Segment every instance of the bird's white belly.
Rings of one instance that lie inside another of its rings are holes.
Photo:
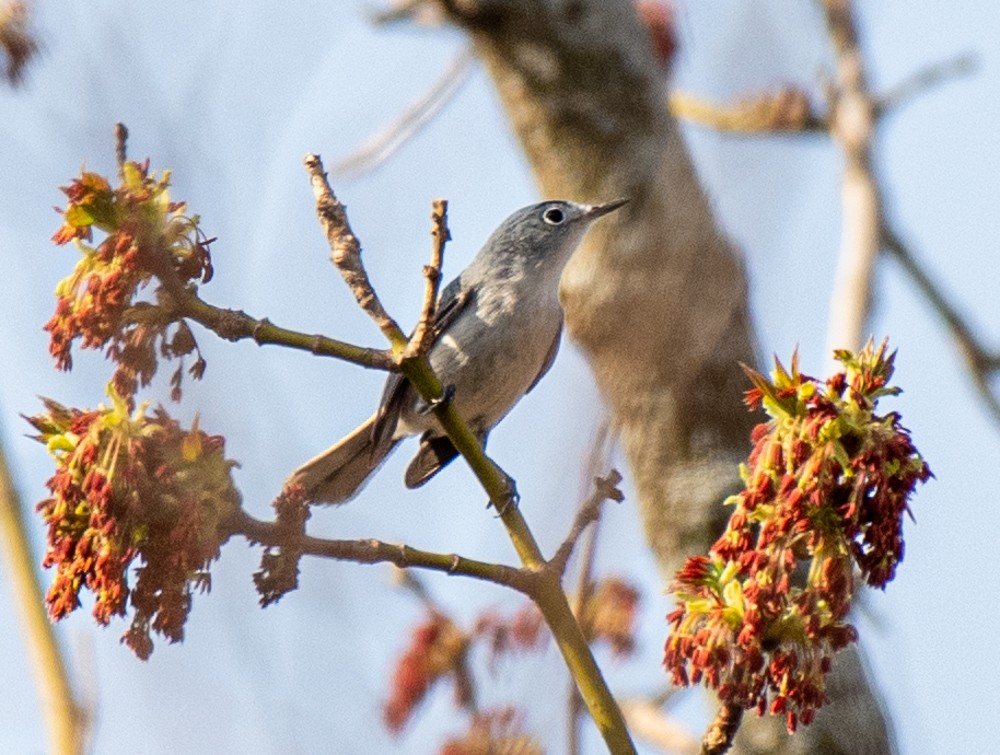
[[[432,368],[445,385],[453,385],[455,389],[453,401],[460,415],[477,433],[485,433],[505,416],[537,378],[560,330],[562,314],[557,302],[553,301],[545,306],[505,313],[498,319],[495,312],[488,320],[470,312],[457,320],[432,348],[430,358]],[[419,433],[438,426],[432,415],[407,411],[401,416],[395,435],[399,437]]]

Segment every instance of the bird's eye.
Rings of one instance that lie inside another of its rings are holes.
[[[565,213],[560,209],[556,207],[552,207],[543,212],[543,220],[550,225],[559,225],[563,223],[565,219]]]

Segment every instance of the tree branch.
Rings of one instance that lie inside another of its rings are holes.
[[[703,739],[701,749],[701,755],[721,755],[731,748],[735,736],[739,728],[743,713],[743,707],[730,703],[724,703],[713,721],[708,728]]]
[[[787,86],[773,93],[762,93],[730,105],[721,105],[707,102],[687,93],[675,91],[669,95],[669,109],[675,117],[722,132],[730,132],[748,135],[762,135],[812,133],[828,133],[829,127],[827,119],[813,108],[806,93],[802,89],[792,86]]]
[[[930,276],[918,263],[911,252],[900,238],[888,225],[884,223],[881,233],[882,244],[885,251],[895,259],[909,276],[919,291],[926,297],[932,308],[943,320],[964,359],[981,398],[996,422],[1000,424],[1000,398],[990,381],[1000,369],[1000,352],[992,351],[984,345],[970,325]]]
[[[340,160],[333,168],[334,175],[354,176],[371,171],[383,164],[437,115],[455,96],[472,71],[473,56],[470,50],[464,50],[453,60],[437,82],[424,94],[401,114],[359,148]],[[419,0],[414,5],[430,6],[430,0]]]
[[[974,53],[965,53],[947,60],[932,64],[917,71],[878,98],[876,104],[876,112],[879,117],[883,116],[907,103],[912,99],[949,80],[971,74],[978,68],[979,60]]]
[[[836,78],[830,105],[830,128],[833,138],[841,147],[845,163],[842,187],[842,220],[841,243],[831,300],[827,337],[827,354],[839,348],[859,348],[867,337],[873,273],[879,248],[879,232],[882,222],[882,203],[872,165],[872,141],[876,124],[875,99],[869,89],[850,0],[823,0],[827,29],[837,61]]]
[[[525,594],[530,592],[534,576],[523,569],[471,559],[455,554],[444,554],[421,550],[402,544],[390,544],[375,539],[357,540],[335,540],[291,533],[275,522],[268,522],[254,518],[244,510],[240,510],[226,523],[231,534],[243,536],[252,543],[278,547],[289,547],[304,555],[365,564],[389,563],[401,568],[420,568],[452,575],[462,575],[506,586]]]
[[[429,265],[425,265],[423,271],[426,282],[421,314],[416,326],[403,353],[402,359],[411,359],[426,356],[432,344],[433,324],[442,274],[443,254],[446,243],[451,239],[447,224],[447,199],[437,199],[433,201],[432,220],[432,232],[433,242],[431,261]]]
[[[344,206],[334,194],[328,181],[320,156],[307,153],[304,163],[309,173],[316,202],[316,211],[331,250],[331,260],[341,274],[360,306],[383,332],[395,353],[405,348],[407,340],[397,323],[387,313],[376,295],[361,261],[361,250],[360,245],[349,224]]]
[[[623,478],[617,470],[611,470],[605,478],[598,477],[594,478],[595,489],[592,495],[579,509],[573,523],[570,531],[556,553],[548,563],[548,567],[557,573],[560,578],[565,574],[566,567],[578,540],[588,526],[598,520],[603,503],[608,500],[613,500],[619,503],[624,500],[624,495],[617,487]]]
[[[44,596],[36,571],[37,560],[31,553],[29,532],[22,515],[22,507],[3,454],[0,449],[0,551],[5,563],[4,571],[10,580],[12,595],[18,607],[29,658],[32,666],[51,753],[58,755],[82,755],[86,750],[86,736],[90,721],[89,711],[77,701],[53,626],[46,613]]]

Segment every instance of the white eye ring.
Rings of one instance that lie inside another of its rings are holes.
[[[549,207],[543,214],[543,220],[550,225],[560,225],[565,221],[566,217],[565,212],[561,209],[557,207]]]

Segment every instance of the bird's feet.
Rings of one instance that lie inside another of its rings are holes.
[[[420,401],[415,411],[422,416],[428,415],[438,409],[446,406],[451,403],[454,398],[456,390],[454,384],[449,384],[444,387],[442,396],[429,402]]]
[[[502,479],[503,491],[498,500],[491,500],[487,505],[488,509],[491,505],[496,509],[498,516],[503,517],[511,506],[515,508],[519,507],[520,495],[517,489],[515,480],[498,467],[494,465]]]

